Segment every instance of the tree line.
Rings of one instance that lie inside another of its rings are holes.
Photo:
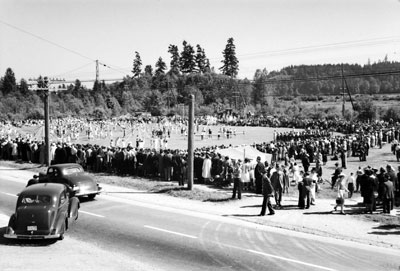
[[[166,62],[160,57],[155,63],[154,70],[152,65],[143,65],[139,52],[135,52],[132,65],[132,75],[124,77],[120,82],[108,83],[101,81],[96,81],[91,89],[86,88],[78,79],[63,90],[50,93],[50,113],[52,117],[75,116],[82,116],[90,118],[108,118],[135,112],[149,112],[155,115],[181,114],[190,94],[195,95],[196,105],[196,114],[215,114],[229,108],[238,114],[245,115],[249,112],[256,114],[292,117],[309,117],[318,118],[326,116],[334,118],[343,117],[341,111],[336,109],[317,108],[307,109],[307,100],[322,100],[333,95],[339,96],[344,92],[342,76],[346,79],[347,91],[352,95],[357,95],[353,112],[346,112],[345,118],[360,119],[389,118],[398,120],[398,108],[381,109],[373,106],[373,95],[386,94],[400,94],[400,73],[400,63],[385,60],[363,65],[353,64],[333,65],[335,64],[289,66],[278,71],[256,70],[253,79],[238,79],[239,63],[233,38],[229,38],[222,53],[223,58],[219,73],[211,66],[205,51],[200,45],[193,46],[183,40],[181,52],[177,45],[169,45],[168,50],[171,56],[168,70]],[[43,118],[43,90],[30,91],[26,80],[22,78],[18,84],[12,69],[8,68],[0,81],[0,119],[15,120],[30,118]],[[43,86],[43,80],[39,80],[39,85]]]

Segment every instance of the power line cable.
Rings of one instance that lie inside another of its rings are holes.
[[[55,46],[63,49],[77,55],[90,60],[92,61],[96,61],[95,60],[74,50],[68,48],[49,40],[37,35],[25,30],[18,27],[10,24],[1,20],[0,19],[0,23],[1,23],[19,31],[29,35],[46,42],[51,44]]]
[[[400,37],[390,37],[392,38],[380,39],[363,40],[357,41],[353,41],[337,43],[326,44],[311,46],[306,46],[302,47],[285,49],[281,50],[269,51],[253,53],[245,54],[240,55],[240,57],[247,57],[266,56],[281,55],[296,54],[308,51],[314,50],[334,48],[346,48],[366,46],[373,45],[381,44],[391,42],[400,42]]]
[[[31,36],[60,48],[70,52],[86,59],[88,59],[92,61],[93,62],[97,61],[96,60],[90,57],[73,50],[54,42],[28,31],[16,26],[0,20],[0,24],[1,23],[19,31]],[[99,64],[110,69],[117,71],[126,75],[126,73],[122,72],[119,70],[114,68],[109,65],[102,63],[99,62]]]
[[[286,55],[298,53],[301,53],[301,51],[308,51],[318,49],[322,49],[339,47],[341,48],[363,46],[382,44],[390,42],[400,42],[400,36],[392,36],[390,37],[386,37],[369,39],[350,41],[341,42],[324,44],[308,46],[298,47],[279,50],[275,50],[249,53],[237,55],[237,57],[250,57],[274,55]],[[215,57],[210,58],[210,60],[221,59],[216,57]]]

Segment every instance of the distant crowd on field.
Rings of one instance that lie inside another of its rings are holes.
[[[382,148],[383,143],[392,143],[392,153],[400,160],[400,126],[382,122],[368,123],[355,123],[350,125],[355,132],[347,135],[335,135],[331,129],[322,129],[321,123],[330,122],[314,122],[315,129],[309,128],[284,132],[274,132],[273,141],[254,143],[253,147],[262,152],[270,153],[272,158],[262,162],[260,157],[255,161],[249,158],[237,159],[221,155],[219,150],[230,146],[218,145],[196,149],[194,155],[194,177],[196,183],[212,183],[223,186],[233,186],[233,198],[240,198],[243,190],[265,195],[265,205],[273,211],[270,199],[273,194],[275,201],[275,208],[281,208],[282,195],[292,186],[298,187],[299,195],[298,208],[308,208],[315,203],[319,184],[325,181],[331,182],[332,188],[338,191],[338,204],[342,209],[344,204],[340,199],[345,192],[353,193],[360,190],[368,211],[375,211],[377,202],[383,202],[388,196],[394,203],[394,195],[399,196],[399,188],[398,179],[393,176],[393,167],[376,169],[370,168],[360,169],[363,174],[344,176],[342,170],[347,168],[347,160],[350,155],[359,157],[360,161],[366,161],[371,148]],[[119,175],[141,176],[149,178],[160,178],[166,181],[175,181],[181,185],[185,184],[187,176],[187,155],[186,150],[171,149],[165,144],[159,148],[150,147],[144,148],[139,138],[135,143],[114,142],[107,146],[75,143],[71,140],[56,142],[52,142],[50,148],[50,157],[53,164],[64,163],[79,163],[87,170],[95,172],[107,172]],[[161,134],[167,138],[173,130],[179,131],[178,127],[184,130],[186,126],[184,120],[165,120],[159,123],[150,121],[85,121],[77,119],[53,121],[51,133],[60,136],[84,132],[88,139],[104,134],[109,136],[118,127],[122,127],[127,134],[135,130],[146,131],[157,137]],[[45,160],[45,146],[43,140],[37,140],[34,136],[26,137],[19,136],[12,138],[9,132],[12,126],[3,126],[0,130],[0,159],[13,160],[44,164]],[[331,180],[324,180],[322,176],[323,169],[328,159],[339,161]],[[392,183],[392,193],[386,193],[387,189],[382,186],[388,181]],[[27,123],[33,126],[41,123]],[[363,175],[364,179],[358,179],[359,175]],[[271,189],[267,189],[269,180]],[[384,210],[393,208],[393,204]],[[201,124],[201,117],[196,121]]]
[[[212,126],[216,125],[229,127],[238,126],[279,127],[281,128],[286,127],[301,129],[322,130],[347,134],[351,134],[363,132],[371,132],[375,130],[381,130],[385,131],[393,127],[400,126],[392,121],[373,121],[369,122],[357,121],[349,121],[341,119],[321,119],[293,118],[272,116],[254,115],[249,113],[245,116],[241,116],[232,114],[220,114],[217,116],[197,116],[194,121],[196,125],[208,126]],[[175,115],[177,116],[156,116],[124,118],[116,118],[104,120],[100,119],[74,118],[70,117],[66,118],[57,118],[51,119],[51,124],[52,132],[62,134],[64,130],[72,131],[81,133],[83,132],[88,136],[100,136],[101,131],[103,136],[119,128],[125,129],[127,134],[133,131],[137,128],[144,128],[157,126],[161,129],[164,125],[171,129],[174,125],[178,130],[187,129],[188,118],[184,116]],[[24,125],[33,126],[43,126],[45,121],[29,119],[21,121],[10,121],[0,120],[0,127],[6,127],[9,133],[14,127],[20,127]],[[196,129],[197,133],[200,130]]]

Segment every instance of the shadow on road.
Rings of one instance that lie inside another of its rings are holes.
[[[369,234],[382,235],[400,235],[400,225],[388,224],[384,224],[386,225],[382,225],[375,227],[373,227],[374,230],[378,230],[379,231],[374,231],[369,233]]]
[[[6,227],[2,227],[1,229],[0,227],[0,245],[9,246],[31,247],[38,247],[49,246],[57,242],[57,240],[28,240],[12,239],[8,239],[3,236],[6,231]]]
[[[229,196],[228,198],[212,199],[213,198],[209,199],[203,200],[203,202],[226,202],[232,200]]]
[[[242,206],[239,208],[260,208],[263,206],[261,205],[250,205],[246,206]]]
[[[154,194],[154,192],[144,191],[128,191],[130,192],[124,191],[114,191],[112,192],[102,191],[102,193],[107,194]]]
[[[226,214],[228,215],[223,215],[221,216],[228,217],[256,217],[259,215],[257,214]]]

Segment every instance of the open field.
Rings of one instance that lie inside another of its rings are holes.
[[[333,96],[327,97],[320,101],[302,101],[301,104],[307,107],[316,108],[318,109],[335,108],[341,112],[343,102],[342,97],[338,95],[339,96]],[[373,103],[377,108],[381,109],[386,110],[391,107],[400,108],[400,104],[397,98],[400,95],[390,95],[374,96],[370,96],[366,95],[366,97],[370,97],[373,101]],[[348,96],[346,96],[345,107],[347,109],[352,109],[351,101],[350,101]],[[352,96],[353,103],[356,103],[361,95],[356,96]]]
[[[218,141],[217,134],[218,130],[222,127],[221,125],[213,126],[207,126],[199,125],[199,129],[195,128],[195,139],[194,144],[195,148],[200,148],[210,146],[228,146],[230,145],[235,146],[244,144],[249,145],[256,143],[269,142],[273,140],[273,131],[292,131],[294,128],[279,128],[243,126],[235,126],[230,128],[236,131],[236,135],[228,138],[222,135]],[[78,140],[72,142],[74,143],[85,144],[96,144],[102,146],[109,146],[111,141],[116,142],[118,138],[125,140],[125,144],[131,143],[135,147],[137,135],[144,137],[145,144],[144,145],[145,148],[150,148],[150,142],[151,128],[155,128],[157,125],[148,125],[145,130],[135,131],[132,134],[127,132],[125,137],[123,137],[123,131],[119,126],[115,131],[112,138],[99,138],[89,139],[85,136],[81,135]],[[187,140],[187,136],[181,135],[179,130],[172,130],[170,138],[168,142],[168,148],[186,150],[188,145]],[[43,135],[43,128],[37,126],[33,127],[29,126],[23,126],[16,132],[22,134],[23,136],[29,133],[33,135],[33,137],[39,140],[44,140]],[[206,134],[204,140],[201,140],[200,134],[204,127],[206,130]],[[208,138],[208,130],[210,127],[212,131],[212,138]],[[57,141],[59,140],[51,135],[51,141]]]

